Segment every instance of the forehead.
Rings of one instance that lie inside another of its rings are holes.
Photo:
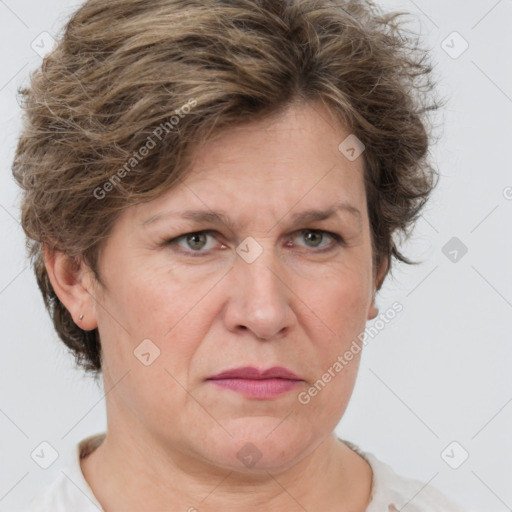
[[[258,172],[255,176],[266,180],[279,177],[283,174],[288,177],[293,169],[300,170],[302,163],[318,168],[324,167],[325,173],[331,165],[336,165],[340,168],[356,171],[362,167],[363,158],[348,159],[346,152],[342,152],[344,141],[353,137],[349,128],[335,118],[324,105],[313,102],[292,104],[285,111],[250,123],[224,128],[213,137],[196,148],[193,158],[193,164],[187,179],[191,179],[191,175],[204,174],[214,167],[217,172],[234,164],[241,170],[247,167],[257,168]]]
[[[350,161],[340,150],[339,145],[351,134],[348,129],[335,121],[324,107],[315,105],[296,105],[277,116],[244,125],[227,128],[197,148],[192,159],[192,164],[178,185],[152,201],[137,206],[137,214],[147,219],[157,216],[162,208],[177,210],[216,210],[222,216],[224,212],[235,210],[249,218],[257,211],[259,216],[269,215],[275,218],[293,210],[293,214],[307,210],[331,209],[335,205],[338,210],[354,214],[365,201],[362,157]]]

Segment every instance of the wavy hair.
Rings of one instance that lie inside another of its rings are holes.
[[[418,36],[404,27],[405,12],[385,13],[370,0],[152,0],[88,0],[68,19],[57,45],[30,76],[30,85],[19,89],[25,120],[11,170],[22,190],[22,224],[38,284],[59,337],[74,354],[77,365],[97,375],[101,370],[101,348],[98,330],[86,331],[77,326],[52,288],[43,259],[42,246],[85,260],[101,284],[97,268],[99,250],[123,208],[155,198],[178,183],[187,171],[194,149],[224,128],[277,114],[294,102],[319,101],[364,144],[364,175],[375,269],[387,256],[389,273],[393,258],[408,264],[416,264],[400,252],[396,237],[407,238],[437,181],[437,173],[427,158],[432,135],[429,112],[439,108],[428,50],[423,49]]]

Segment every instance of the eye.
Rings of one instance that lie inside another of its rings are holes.
[[[163,242],[167,246],[174,246],[178,247],[177,251],[189,256],[207,256],[211,251],[215,249],[215,242],[209,243],[209,238],[215,241],[213,234],[216,231],[207,230],[187,233]],[[330,232],[319,230],[305,229],[298,232],[292,240],[301,237],[306,241],[306,246],[313,249],[318,249],[313,252],[323,252],[331,250],[340,245],[344,245],[344,240],[340,235]],[[293,241],[285,243],[288,247],[291,244],[295,245]],[[222,243],[220,249],[227,248]]]
[[[308,247],[315,248],[321,248],[321,250],[329,250],[333,248],[338,245],[343,245],[343,240],[341,236],[334,233],[329,232],[325,231],[308,229],[304,229],[299,232],[297,236],[301,237],[305,240]],[[327,239],[327,243],[322,245],[325,239]],[[332,241],[329,244],[329,238]]]
[[[165,245],[178,246],[186,253],[193,256],[196,255],[191,253],[196,253],[199,255],[203,255],[200,253],[207,253],[213,249],[212,244],[208,245],[208,237],[214,238],[211,231],[198,231],[184,234],[180,236],[165,242]]]

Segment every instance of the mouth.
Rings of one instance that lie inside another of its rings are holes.
[[[253,367],[242,367],[224,371],[217,374],[206,380],[216,386],[239,393],[248,398],[264,400],[270,399],[281,395],[299,386],[304,381],[295,374],[286,368],[280,367],[273,367],[263,371]]]

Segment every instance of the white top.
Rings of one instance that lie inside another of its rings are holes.
[[[365,458],[371,466],[373,473],[371,500],[365,512],[399,512],[407,503],[407,512],[467,512],[457,506],[435,488],[420,481],[404,477],[398,474],[388,465],[379,460],[371,453],[363,452],[354,444],[344,440],[345,444]],[[35,497],[24,512],[104,512],[85,479],[82,473],[79,461],[80,455],[84,456],[94,450],[104,439],[106,433],[100,433],[88,437],[82,440],[70,456],[61,473],[44,492]]]

